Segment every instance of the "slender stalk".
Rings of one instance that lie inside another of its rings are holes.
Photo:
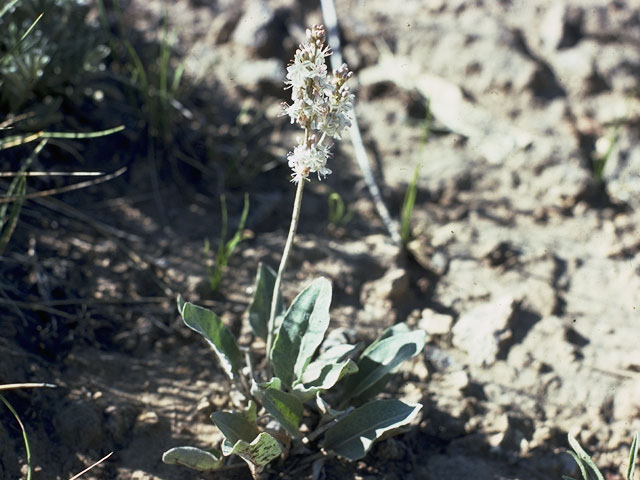
[[[26,430],[19,416],[15,410],[12,406],[6,399],[3,395],[0,394],[0,401],[8,408],[15,418],[22,432],[25,447],[27,464],[27,472],[26,476],[27,480],[31,480],[32,476],[33,468],[32,463],[30,446]]]
[[[268,359],[272,346],[275,327],[275,321],[278,299],[282,278],[285,271],[290,251],[294,241],[300,215],[305,180],[301,180],[297,185],[290,227],[288,235],[274,285],[268,329],[268,334],[266,352]]]

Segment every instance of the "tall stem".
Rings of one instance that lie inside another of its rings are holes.
[[[300,215],[305,180],[301,179],[298,183],[294,203],[292,217],[289,231],[277,274],[274,285],[274,289],[272,297],[271,306],[268,329],[267,346],[266,352],[267,358],[269,358],[272,345],[275,326],[275,320],[278,300],[282,278],[285,270],[291,248],[293,244],[297,228]]]

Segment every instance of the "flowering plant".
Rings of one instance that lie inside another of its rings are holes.
[[[317,173],[319,179],[331,173],[326,164],[329,153],[329,147],[323,143],[328,136],[340,140],[344,131],[351,123],[351,114],[354,96],[350,92],[346,82],[352,75],[345,63],[330,76],[327,72],[325,58],[331,54],[330,49],[325,44],[324,26],[316,26],[307,32],[307,42],[302,44],[295,53],[294,61],[287,69],[286,84],[292,91],[292,105],[284,104],[284,114],[289,115],[292,123],[296,123],[304,129],[305,134],[304,139],[299,139],[294,151],[288,155],[289,165],[292,169],[292,182],[299,183],[308,179],[310,173]]]
[[[328,278],[316,278],[286,307],[280,292],[281,281],[296,232],[304,186],[313,172],[321,178],[332,172],[326,166],[329,155],[328,137],[338,139],[349,125],[353,106],[353,96],[345,84],[351,74],[345,65],[328,75],[325,59],[331,53],[325,43],[324,27],[316,26],[307,32],[307,41],[297,49],[293,63],[288,67],[286,86],[292,90],[292,105],[284,104],[284,113],[304,129],[304,136],[288,156],[293,181],[297,186],[290,229],[277,274],[265,264],[259,264],[254,291],[247,317],[254,335],[267,343],[261,350],[258,341],[242,347],[215,313],[178,298],[178,310],[186,325],[204,337],[213,349],[223,370],[244,398],[244,408],[238,411],[215,412],[210,416],[224,436],[221,450],[179,446],[164,453],[162,461],[203,470],[218,469],[229,455],[238,455],[247,462],[255,477],[271,462],[291,452],[308,453],[312,448],[321,449],[321,454],[308,457],[310,461],[323,462],[327,455],[338,455],[353,461],[364,457],[374,441],[411,423],[423,406],[394,399],[376,399],[400,364],[421,352],[425,342],[425,332],[410,331],[406,324],[398,324],[385,329],[372,344],[363,350],[359,345],[345,344],[340,336],[332,333],[327,336],[332,289]]]

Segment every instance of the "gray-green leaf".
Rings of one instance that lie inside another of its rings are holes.
[[[276,275],[275,271],[265,264],[260,262],[257,272],[253,297],[248,309],[248,316],[250,325],[256,336],[266,339],[268,334],[268,325]],[[284,307],[280,294],[278,297],[278,305],[275,316],[282,315]]]
[[[180,296],[178,299],[178,308],[184,322],[187,326],[201,335],[206,339],[216,354],[224,371],[231,380],[236,380],[243,365],[243,357],[232,334],[216,314],[207,309],[195,305],[191,303],[185,303]]]
[[[315,280],[298,295],[286,313],[276,336],[270,356],[275,374],[282,380],[284,384],[290,387],[300,379],[317,348],[322,341],[329,323],[329,310],[331,299],[331,284],[327,279],[322,277]]]
[[[294,437],[299,437],[298,428],[304,412],[303,402],[294,395],[274,388],[268,388],[260,392],[259,399],[266,410],[286,429],[288,433]]]
[[[321,393],[332,388],[341,378],[353,374],[358,371],[357,365],[352,360],[348,359],[339,363],[330,363],[324,360],[311,362],[302,376],[302,382],[294,386],[293,391],[300,397],[302,401],[306,401],[314,397],[317,393]]]
[[[231,412],[214,412],[210,417],[223,434],[227,441],[234,445],[240,440],[250,443],[257,437],[260,432],[256,424],[249,422],[243,413]],[[223,448],[223,454],[228,455],[224,450]]]
[[[227,445],[225,455],[237,454],[246,461],[253,472],[256,466],[261,467],[266,465],[279,456],[282,452],[282,448],[276,439],[267,432],[262,432],[251,442],[247,442],[243,440],[236,441],[231,448],[226,440],[223,446],[223,453],[225,448],[225,444]]]
[[[360,370],[345,381],[344,402],[352,398],[354,404],[362,403],[381,391],[390,377],[389,374],[394,372],[402,362],[420,353],[424,347],[426,339],[426,333],[421,330],[411,331],[403,324],[399,324],[383,331],[379,338],[364,351],[357,363]]]
[[[171,449],[165,452],[162,457],[162,461],[167,464],[172,464],[185,466],[197,470],[204,471],[215,470],[221,466],[221,456],[212,452],[189,446],[179,446]]]
[[[395,430],[412,422],[422,408],[421,404],[409,404],[391,398],[390,400],[375,400],[359,407],[338,422],[325,433],[324,442],[324,448],[331,450],[339,455],[351,460],[357,460],[363,458],[374,442],[385,434],[389,435]]]

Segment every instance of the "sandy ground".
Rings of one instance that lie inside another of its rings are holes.
[[[406,321],[430,334],[424,353],[399,373],[390,392],[425,405],[420,422],[407,433],[379,445],[362,463],[329,462],[324,478],[553,479],[576,471],[567,450],[566,434],[573,431],[612,479],[621,478],[631,436],[640,429],[640,334],[638,330],[640,287],[640,84],[640,10],[636,2],[406,0],[400,5],[382,0],[336,1],[345,57],[355,74],[353,84],[365,145],[392,215],[398,218],[404,192],[416,166],[421,170],[409,253],[393,246],[368,194],[348,140],[337,144],[328,181],[309,185],[298,238],[284,287],[287,299],[317,274],[333,281],[332,326],[353,329],[355,337],[368,340],[393,322]],[[0,382],[50,382],[59,388],[7,393],[29,432],[37,479],[67,478],[112,450],[115,455],[83,478],[154,479],[202,478],[195,473],[161,463],[162,451],[177,445],[212,446],[221,439],[208,417],[212,410],[230,408],[229,386],[205,344],[182,325],[173,306],[176,293],[211,307],[240,335],[247,330],[243,320],[258,260],[276,266],[286,233],[293,192],[284,159],[298,132],[279,116],[284,69],[306,26],[323,21],[314,2],[244,0],[209,2],[179,0],[168,4],[169,24],[177,39],[174,55],[184,63],[188,92],[181,100],[192,116],[178,119],[176,148],[192,161],[177,174],[158,169],[148,156],[139,158],[135,129],[123,140],[97,141],[95,149],[112,148],[109,168],[128,162],[128,173],[114,182],[26,205],[11,246],[1,259]],[[238,220],[244,190],[252,195],[248,227],[254,235],[239,246],[218,294],[207,289],[203,238],[217,242],[221,187],[227,192],[232,224]],[[26,470],[21,435],[5,410],[0,421],[0,478],[16,478]],[[124,6],[130,26],[146,42],[158,42],[162,3],[134,1]],[[334,190],[340,194],[354,215],[347,225],[328,227],[327,195]],[[273,465],[273,477],[290,472],[296,458]],[[247,478],[248,470],[234,467],[217,478]],[[427,111],[432,118],[428,139],[423,141]],[[596,164],[607,159],[600,179]]]

